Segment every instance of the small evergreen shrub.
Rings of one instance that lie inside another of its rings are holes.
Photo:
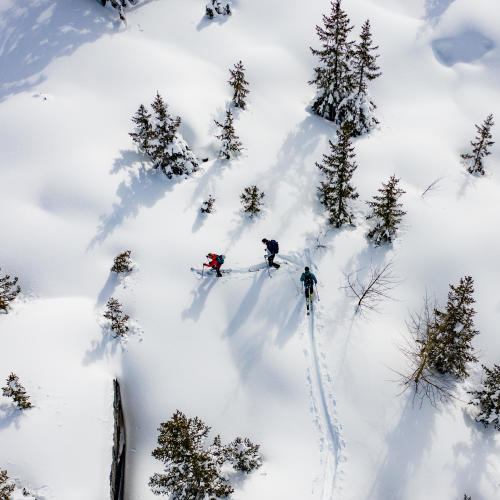
[[[0,275],[0,311],[8,312],[11,303],[21,291],[20,285],[17,285],[18,277],[11,278],[10,274],[2,277]],[[1,267],[0,270],[1,273]]]
[[[116,298],[110,298],[107,303],[105,312],[103,316],[111,322],[111,329],[116,337],[123,337],[129,330],[128,321],[130,317],[122,312],[122,306]]]
[[[255,185],[253,186],[246,187],[240,197],[243,207],[244,212],[248,214],[252,218],[257,214],[261,212],[261,208],[263,204],[263,198],[265,197],[265,193],[260,191]]]
[[[226,117],[224,123],[221,123],[214,119],[215,124],[221,129],[221,133],[216,136],[221,142],[221,148],[218,157],[228,159],[238,156],[242,149],[242,144],[239,140],[239,137],[236,135],[233,123],[233,116],[231,111],[229,108],[226,112]]]
[[[228,82],[233,90],[233,94],[232,101],[235,107],[237,108],[246,109],[246,98],[249,92],[248,87],[249,83],[246,81],[244,72],[245,70],[244,66],[241,60],[235,64],[233,69],[229,69],[230,74],[230,78]]]
[[[131,272],[133,268],[133,264],[131,258],[130,259],[131,251],[127,250],[115,257],[113,267],[112,265],[111,271],[117,273],[126,273]]]
[[[156,473],[150,478],[149,485],[155,495],[171,495],[170,499],[187,500],[200,500],[206,498],[226,497],[235,490],[221,470],[227,462],[232,464],[234,469],[249,472],[259,467],[262,463],[262,458],[258,453],[258,446],[252,444],[249,440],[238,438],[227,446],[223,446],[220,437],[216,436],[211,444],[207,444],[210,428],[199,417],[189,418],[178,409],[169,421],[160,424],[158,440],[158,447],[152,452],[153,456],[165,465],[164,473]]]
[[[7,385],[2,388],[3,396],[9,397],[13,399],[19,409],[27,409],[32,407],[31,403],[25,389],[19,381],[18,376],[11,372],[7,380]]]
[[[227,15],[231,15],[231,0],[209,0],[206,6],[206,15],[209,19],[213,19],[214,17]]]
[[[122,21],[126,21],[124,9],[128,6],[128,4],[132,5],[136,5],[137,0],[99,0],[104,7],[108,2],[109,1],[112,7],[118,11],[119,16]]]
[[[492,425],[496,430],[500,430],[500,365],[494,364],[494,368],[490,369],[483,365],[482,366],[486,376],[483,381],[482,386],[479,390],[468,392],[474,398],[468,403],[479,407],[480,414],[475,417],[476,421],[481,423],[486,427]]]
[[[10,494],[15,490],[15,485],[10,482],[7,472],[7,470],[0,470],[0,500],[10,500],[11,498]]]
[[[485,173],[483,162],[483,159],[487,156],[491,154],[490,148],[495,143],[492,139],[491,128],[494,124],[493,117],[491,113],[486,119],[481,126],[475,125],[477,132],[475,139],[475,141],[471,141],[471,145],[473,146],[472,153],[465,153],[461,155],[462,160],[466,163],[468,172],[472,174],[477,174],[484,175]]]
[[[213,206],[216,200],[215,199],[212,195],[209,195],[209,196],[208,200],[204,201],[200,209],[201,213],[211,214],[214,210]]]

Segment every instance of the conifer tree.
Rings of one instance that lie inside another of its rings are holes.
[[[212,19],[217,16],[222,15],[231,15],[231,0],[209,0],[206,6],[206,14],[208,18]]]
[[[213,212],[213,206],[216,200],[215,199],[212,195],[209,195],[209,196],[208,200],[204,201],[201,208],[200,209],[201,213],[205,213],[209,214]]]
[[[233,89],[233,96],[232,100],[236,108],[246,109],[246,98],[249,92],[247,86],[250,84],[246,81],[244,73],[245,69],[241,60],[234,65],[234,69],[229,69],[230,74],[230,78],[228,82]]]
[[[262,456],[259,451],[260,446],[252,443],[248,438],[237,437],[230,443],[224,447],[224,453],[226,458],[233,466],[235,470],[246,472],[247,474],[261,466],[263,461]]]
[[[18,277],[11,278],[10,274],[2,277],[0,275],[0,311],[8,312],[11,303],[21,291],[20,285],[17,285]],[[1,273],[1,267],[0,270]]]
[[[483,159],[487,156],[491,154],[490,148],[495,143],[492,139],[491,128],[494,124],[493,117],[491,113],[486,119],[481,126],[475,125],[477,132],[475,139],[475,141],[471,141],[471,145],[473,146],[472,153],[466,153],[461,155],[461,157],[468,166],[467,171],[472,174],[477,174],[484,175],[485,173],[483,162]]]
[[[369,220],[373,219],[375,223],[374,227],[370,230],[367,236],[377,245],[392,242],[396,234],[398,226],[406,213],[401,209],[402,204],[397,201],[405,191],[398,187],[399,180],[393,174],[390,178],[387,184],[382,183],[382,188],[378,190],[380,194],[373,197],[373,201],[366,202],[373,211],[366,218]]]
[[[473,307],[475,301],[472,295],[474,291],[473,280],[470,276],[462,277],[458,286],[450,285],[446,309],[444,312],[436,310],[435,315],[436,320],[434,327],[437,346],[430,357],[430,363],[437,371],[443,374],[448,374],[460,379],[468,378],[467,363],[478,361],[473,353],[472,340],[479,332],[474,329],[473,318],[475,314]]]
[[[115,256],[113,267],[112,265],[111,271],[117,273],[117,274],[122,273],[126,273],[131,272],[133,268],[132,269],[133,264],[130,256],[132,251],[128,250],[123,252],[116,257]]]
[[[123,314],[122,306],[117,299],[111,297],[108,301],[106,305],[106,310],[103,316],[111,322],[111,329],[114,333],[116,337],[123,337],[129,331],[128,320],[130,319],[129,315]]]
[[[348,40],[349,34],[353,28],[346,13],[342,8],[340,0],[334,0],[331,4],[331,12],[329,16],[323,15],[324,27],[316,26],[316,31],[323,48],[318,50],[311,48],[312,54],[318,56],[320,63],[319,67],[314,68],[315,76],[309,83],[317,87],[317,94],[312,105],[313,112],[340,125],[345,119],[339,111],[339,105],[351,94],[352,86],[350,71],[350,61],[353,55],[353,42]]]
[[[174,175],[188,175],[198,169],[198,164],[193,154],[184,140],[178,133],[178,129],[181,123],[180,117],[173,118],[168,111],[168,106],[164,101],[158,91],[152,104],[152,108],[154,113],[153,139],[151,142],[151,156],[154,162],[154,168],[160,168],[169,179]]]
[[[25,389],[19,381],[18,375],[11,373],[7,379],[7,386],[2,387],[3,395],[7,397],[11,397],[16,404],[19,409],[27,409],[32,407],[31,403]]]
[[[260,192],[258,188],[254,185],[255,186],[246,187],[240,197],[243,207],[244,212],[248,214],[252,218],[261,211],[261,207],[263,204],[264,192]]]
[[[482,383],[482,387],[478,390],[469,392],[473,398],[469,403],[479,407],[480,413],[476,416],[475,420],[481,423],[486,427],[493,425],[496,430],[500,430],[500,365],[495,364],[492,370],[483,365],[482,366],[485,373],[485,377]]]
[[[375,52],[379,47],[373,45],[372,36],[370,29],[370,23],[367,19],[362,28],[359,43],[355,44],[352,60],[352,72],[351,76],[353,88],[351,94],[343,106],[343,112],[341,113],[346,121],[350,122],[353,130],[353,135],[356,136],[369,132],[378,122],[373,113],[376,108],[375,104],[371,101],[368,92],[368,83],[378,77],[382,74],[376,60],[379,56]]]
[[[15,491],[15,485],[10,482],[7,472],[7,470],[0,470],[0,500],[10,500],[11,498],[10,494]]]
[[[235,133],[233,122],[233,116],[231,111],[229,108],[226,112],[226,117],[223,124],[214,119],[214,123],[221,129],[221,134],[216,136],[221,142],[221,148],[219,153],[219,157],[227,159],[230,159],[237,156],[242,150],[242,144],[239,140],[239,137]]]
[[[348,205],[349,201],[358,198],[359,195],[350,183],[353,174],[357,167],[355,160],[355,154],[351,139],[351,129],[347,124],[337,130],[337,143],[335,144],[329,141],[331,155],[323,155],[323,162],[315,164],[325,176],[327,181],[322,181],[319,188],[320,198],[321,202],[325,207],[329,214],[329,223],[338,228],[347,223],[352,224],[354,216]]]
[[[152,154],[151,143],[153,139],[153,130],[151,122],[151,114],[147,110],[143,104],[141,104],[132,120],[136,125],[135,131],[129,134],[137,145],[139,150],[144,153],[148,154]]]

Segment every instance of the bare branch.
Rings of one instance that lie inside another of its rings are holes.
[[[421,197],[423,197],[429,192],[435,189],[439,183],[443,178],[444,177],[440,177],[436,179],[422,192]]]

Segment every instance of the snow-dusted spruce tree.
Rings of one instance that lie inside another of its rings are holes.
[[[399,181],[393,174],[386,184],[382,183],[382,188],[378,190],[380,194],[373,197],[373,201],[366,202],[370,207],[372,211],[366,218],[369,220],[374,220],[375,224],[373,228],[368,232],[368,238],[374,241],[376,245],[392,242],[396,234],[397,230],[402,218],[406,213],[401,209],[402,204],[398,202],[399,198],[406,192],[397,186]]]
[[[150,479],[149,484],[154,494],[168,495],[175,500],[201,500],[205,498],[227,497],[235,490],[222,472],[222,468],[227,461],[232,464],[234,469],[249,472],[261,466],[262,458],[258,451],[258,446],[245,439],[238,438],[232,443],[226,447],[222,445],[220,436],[216,436],[211,445],[207,445],[208,436],[210,429],[199,417],[189,418],[178,409],[169,421],[160,424],[158,440],[158,446],[151,454],[165,465],[164,473],[156,473]]]
[[[122,306],[117,299],[111,297],[108,301],[106,305],[106,310],[103,316],[111,322],[111,329],[114,333],[116,337],[123,337],[129,330],[128,321],[130,317],[124,313],[123,315]]]
[[[471,141],[471,145],[473,146],[472,153],[465,153],[460,156],[468,166],[467,169],[469,173],[484,175],[485,173],[483,162],[483,159],[487,156],[491,154],[490,148],[495,143],[492,139],[491,128],[494,125],[493,116],[491,113],[486,119],[481,126],[475,125],[477,132],[477,134],[474,141]]]
[[[128,4],[135,5],[135,4],[137,0],[98,0],[105,7],[108,2],[109,1],[111,5],[111,6],[117,10],[119,14],[121,20],[124,21],[126,20],[124,10],[123,10]]]
[[[322,163],[315,164],[325,176],[326,180],[321,182],[318,190],[320,194],[320,200],[329,214],[329,223],[338,228],[347,223],[352,224],[354,219],[354,215],[349,207],[349,201],[358,198],[359,195],[350,182],[353,174],[357,167],[355,160],[355,154],[351,139],[351,130],[348,124],[346,124],[337,130],[337,141],[336,145],[329,141],[330,151],[330,155],[323,155]]]
[[[246,187],[240,197],[243,207],[244,212],[248,214],[251,218],[260,212],[263,204],[263,198],[265,197],[265,193],[260,191],[255,185],[253,186]]]
[[[11,303],[21,291],[20,285],[17,285],[18,277],[11,278],[10,274],[2,277],[0,274],[0,311],[4,311],[7,313]],[[1,273],[1,267],[0,270]]]
[[[368,19],[363,25],[359,43],[355,44],[351,65],[352,69],[351,77],[352,89],[350,96],[341,104],[339,112],[343,119],[351,124],[352,128],[352,135],[357,136],[367,133],[379,123],[374,115],[375,105],[371,100],[368,93],[368,82],[374,80],[382,74],[376,60],[379,56],[375,52],[379,47],[373,45],[372,36],[370,29],[370,23]]]
[[[493,369],[489,369],[483,365],[482,366],[485,373],[485,377],[482,382],[482,387],[478,390],[468,392],[474,398],[468,403],[479,407],[480,413],[476,416],[475,420],[482,423],[486,427],[493,425],[496,430],[500,430],[500,365],[494,364]]]
[[[10,500],[11,498],[10,494],[15,490],[15,485],[10,482],[7,472],[7,470],[0,470],[0,500]]]
[[[204,213],[209,214],[213,212],[213,206],[216,200],[215,199],[212,195],[209,195],[209,196],[208,200],[204,201],[200,209],[201,213]]]
[[[211,19],[218,16],[229,15],[231,14],[231,0],[208,0],[206,7],[206,16]]]
[[[214,123],[221,129],[220,134],[215,137],[221,141],[221,148],[219,153],[219,157],[229,159],[236,157],[242,151],[242,144],[239,140],[239,138],[235,133],[233,122],[233,116],[231,111],[229,108],[226,112],[226,117],[223,124],[214,119]]]
[[[245,75],[244,73],[245,69],[241,60],[235,64],[233,69],[229,69],[230,74],[230,78],[228,82],[233,89],[233,94],[232,101],[235,107],[245,109],[246,105],[246,98],[249,92],[250,92],[247,87],[250,83],[245,79]]]
[[[33,407],[30,401],[25,389],[19,381],[18,375],[11,373],[7,379],[6,386],[2,387],[3,395],[7,397],[11,397],[16,404],[19,409],[25,409]]]
[[[430,363],[439,373],[448,374],[459,379],[468,378],[467,363],[478,361],[473,353],[472,340],[479,332],[474,329],[473,318],[475,312],[473,305],[475,301],[473,297],[473,279],[469,276],[462,277],[458,286],[450,285],[445,312],[435,309],[435,323],[434,327],[437,346],[430,356]]]
[[[132,251],[128,250],[123,252],[116,257],[115,256],[113,267],[112,265],[111,271],[117,273],[117,274],[122,273],[127,273],[132,271],[132,266],[133,264],[130,256]]]
[[[141,104],[132,120],[136,126],[135,131],[129,134],[137,145],[139,150],[144,153],[149,155],[152,153],[151,142],[154,138],[153,129],[151,122],[151,115],[143,104]]]
[[[353,42],[348,40],[349,34],[353,28],[346,13],[342,8],[340,0],[336,0],[331,2],[331,12],[329,16],[323,15],[324,27],[316,26],[316,31],[323,48],[318,50],[311,48],[312,54],[319,57],[320,65],[314,69],[315,77],[308,83],[317,87],[317,94],[312,105],[313,112],[340,125],[344,121],[344,117],[339,112],[339,106],[351,93],[352,87],[350,63],[353,53]]]

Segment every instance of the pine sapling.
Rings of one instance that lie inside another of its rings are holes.
[[[15,488],[15,484],[11,483],[6,470],[0,470],[0,500],[10,500],[11,496],[9,495],[14,492]]]
[[[237,437],[230,443],[224,447],[224,450],[226,458],[233,466],[235,470],[248,473],[259,468],[262,464],[263,458],[259,451],[260,446],[252,443],[248,438]]]
[[[353,224],[354,216],[349,206],[349,201],[358,198],[359,195],[350,182],[353,174],[357,167],[355,160],[355,155],[351,140],[351,132],[347,124],[337,131],[337,141],[336,145],[329,141],[330,151],[330,155],[323,155],[323,162],[315,164],[325,176],[326,180],[322,181],[318,189],[320,196],[320,200],[328,212],[329,216],[329,223],[338,228],[347,223]]]
[[[21,291],[20,285],[17,285],[18,277],[11,278],[10,274],[2,277],[0,275],[0,311],[4,311],[7,313],[11,303],[17,296]],[[0,270],[1,273],[1,267]]]
[[[111,271],[117,273],[117,274],[122,273],[127,273],[133,271],[133,265],[132,260],[130,256],[132,251],[128,250],[123,252],[116,257],[115,256],[113,267],[112,265]]]
[[[7,379],[7,386],[2,387],[3,395],[7,397],[11,397],[16,404],[20,410],[31,408],[32,406],[31,402],[30,402],[25,389],[19,381],[19,377],[12,372]]]
[[[246,98],[249,92],[247,86],[250,84],[246,81],[244,73],[245,69],[241,60],[235,64],[233,69],[229,69],[230,74],[230,78],[228,82],[233,89],[233,96],[232,101],[235,107],[243,109],[247,108],[246,107]]]
[[[111,329],[114,333],[116,337],[123,337],[129,330],[128,321],[130,317],[122,312],[122,306],[116,298],[110,298],[107,303],[105,312],[103,316],[107,319],[111,321]]]
[[[262,201],[265,196],[264,192],[260,192],[258,188],[254,185],[255,186],[246,187],[240,197],[243,207],[244,212],[248,214],[252,218],[257,214],[261,212],[261,206],[263,205],[263,201]]]
[[[482,365],[485,375],[482,383],[482,387],[478,390],[468,392],[474,398],[468,403],[479,407],[480,413],[476,416],[475,420],[481,423],[486,427],[492,425],[496,430],[500,430],[500,365],[494,364],[493,369],[488,369],[486,366]]]
[[[468,166],[467,169],[469,173],[484,175],[485,173],[483,162],[483,159],[487,156],[491,154],[490,148],[495,143],[492,139],[491,128],[494,125],[493,116],[491,113],[486,119],[481,126],[475,125],[477,132],[477,134],[474,141],[471,141],[471,145],[473,146],[472,153],[465,153],[460,156]]]
[[[223,124],[214,119],[214,123],[221,129],[221,134],[216,136],[221,142],[221,148],[219,153],[219,157],[229,159],[238,155],[242,149],[242,144],[239,140],[239,137],[235,133],[233,122],[233,116],[230,108],[226,112],[226,117]]]
[[[132,119],[136,126],[135,131],[129,134],[137,145],[140,151],[149,155],[152,153],[151,142],[153,139],[153,128],[151,122],[151,114],[147,110],[143,104],[141,104],[136,113]]]
[[[204,201],[200,209],[201,213],[212,214],[214,209],[213,206],[216,200],[215,199],[212,195],[209,195],[209,196],[208,200]]]
[[[399,181],[393,174],[390,178],[387,184],[382,183],[382,188],[378,190],[380,194],[373,197],[373,201],[366,202],[373,211],[365,218],[368,220],[374,220],[375,224],[368,234],[368,238],[374,241],[375,245],[379,245],[392,242],[395,237],[398,227],[403,217],[406,213],[401,209],[402,204],[398,202],[399,198],[406,192],[397,186]]]
[[[458,286],[451,285],[445,311],[434,310],[436,319],[434,327],[437,347],[430,357],[430,363],[440,374],[447,374],[462,380],[469,376],[466,364],[477,361],[471,341],[479,332],[474,328],[473,319],[475,312],[473,305],[475,301],[473,297],[473,279],[469,276],[462,277]]]

